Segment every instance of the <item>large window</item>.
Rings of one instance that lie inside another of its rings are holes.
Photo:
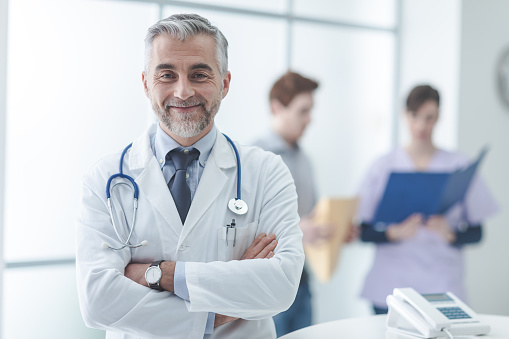
[[[74,275],[74,227],[78,212],[81,188],[81,177],[100,158],[121,148],[144,129],[151,117],[143,91],[140,74],[143,67],[143,40],[146,28],[159,18],[159,7],[149,3],[76,0],[18,0],[9,2],[5,179],[4,254],[8,269],[4,272],[3,325],[3,338],[35,338],[40,333],[54,333],[43,337],[66,338],[90,338],[103,333],[86,329],[79,314]],[[22,326],[25,320],[30,318],[30,326]]]
[[[320,81],[312,124],[302,144],[314,161],[316,175],[321,195],[352,196],[367,164],[391,147],[395,91],[395,53],[397,46],[396,0],[320,0],[206,1],[14,0],[0,0],[2,4],[8,3],[8,30],[0,28],[2,53],[7,59],[0,58],[1,68],[7,70],[6,91],[0,84],[0,99],[6,98],[6,105],[0,107],[0,129],[5,120],[5,134],[0,141],[0,183],[6,183],[0,197],[0,242],[0,265],[3,257],[7,268],[0,267],[1,306],[0,338],[99,338],[105,336],[102,332],[86,328],[81,319],[76,294],[74,264],[74,227],[79,208],[82,175],[100,158],[122,148],[142,132],[154,118],[142,88],[143,40],[147,28],[161,17],[180,12],[195,12],[206,17],[223,31],[229,41],[229,64],[232,75],[231,89],[224,101],[216,121],[219,129],[242,143],[248,143],[269,126],[268,92],[274,80],[289,68]],[[321,322],[333,307],[317,290],[315,300],[320,300],[315,321]],[[352,309],[356,316],[364,310],[356,299],[343,309]],[[346,264],[347,274],[360,279],[363,272]],[[355,255],[370,256],[362,248]],[[26,319],[30,319],[30,326],[24,326]]]

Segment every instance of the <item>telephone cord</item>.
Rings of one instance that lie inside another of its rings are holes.
[[[448,338],[454,339],[454,336],[445,328],[443,328],[442,331],[443,331],[450,337]]]
[[[448,337],[448,338],[453,339],[475,339],[478,338],[474,336],[464,335],[456,336],[456,337],[452,335],[448,329],[444,328],[441,330],[446,333]]]

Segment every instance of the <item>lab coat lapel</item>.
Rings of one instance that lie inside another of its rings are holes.
[[[175,232],[179,236],[182,229],[182,224],[172,196],[168,188],[159,164],[152,151],[150,141],[151,134],[155,133],[155,125],[153,125],[146,134],[142,136],[133,143],[132,150],[129,159],[129,169],[134,172],[138,169],[142,169],[141,175],[134,177],[140,190],[140,199],[142,194],[160,214]]]
[[[140,189],[140,197],[142,193],[149,201],[152,206],[161,214],[164,219],[179,236],[182,229],[182,224],[172,196],[166,184],[163,174],[155,157],[154,157],[142,173],[136,180]]]
[[[200,219],[205,214],[212,204],[218,197],[229,178],[229,176],[223,171],[236,166],[235,154],[225,137],[218,131],[214,146],[208,159],[194,197],[186,220],[184,226],[181,240],[183,240],[196,225]],[[224,207],[222,206],[219,208],[227,208],[228,200],[233,197],[225,197],[220,199],[224,200]]]

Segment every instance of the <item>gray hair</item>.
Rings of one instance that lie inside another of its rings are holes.
[[[161,20],[149,28],[145,40],[145,72],[148,72],[148,66],[150,62],[153,41],[159,34],[167,34],[177,40],[184,41],[194,36],[201,34],[210,36],[214,38],[216,43],[216,59],[220,72],[222,76],[226,75],[228,68],[228,51],[227,53],[228,44],[227,40],[219,29],[211,24],[208,20],[196,14],[176,14]]]

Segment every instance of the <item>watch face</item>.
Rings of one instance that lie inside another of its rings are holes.
[[[151,284],[155,284],[159,282],[161,278],[162,274],[162,273],[159,267],[155,266],[153,266],[148,268],[145,274],[145,276],[147,283]]]

